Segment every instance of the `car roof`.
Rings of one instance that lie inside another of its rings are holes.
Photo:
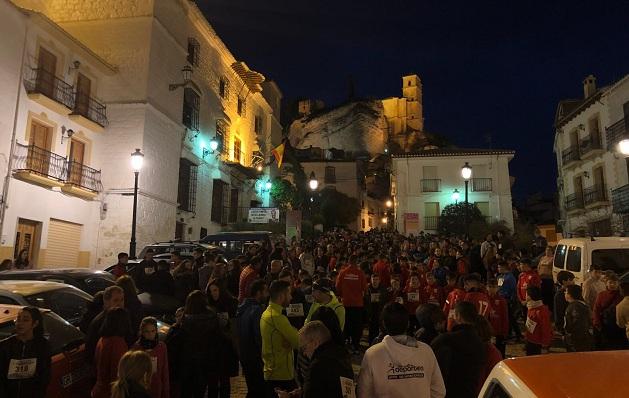
[[[588,237],[586,238],[570,238],[560,239],[559,244],[568,244],[566,245],[574,244],[572,245],[588,243],[594,244],[597,242],[611,243],[618,242],[622,242],[629,243],[629,237],[594,237],[592,238]]]
[[[72,286],[65,284],[56,282],[46,281],[11,280],[0,280],[0,290],[6,290],[18,295],[27,296],[44,292],[56,290],[64,288],[73,288]]]
[[[623,374],[619,369],[629,369],[629,350],[620,350],[618,351],[603,351],[570,353],[543,355],[515,358],[504,360],[503,364],[509,367],[518,378],[523,381],[530,390],[539,397],[553,397],[598,396],[602,397],[614,396],[625,382]]]
[[[266,231],[240,231],[236,232],[221,232],[214,234],[208,235],[201,240],[201,242],[206,242],[218,240],[231,240],[235,241],[242,240],[254,240],[268,238],[272,235],[272,232]]]
[[[99,276],[110,277],[111,275],[104,271],[98,270],[94,270],[82,268],[56,268],[54,269],[45,269],[23,270],[19,270],[1,271],[0,275],[17,275],[40,274],[48,274],[52,275],[57,274],[62,274],[79,277],[92,276]]]
[[[20,305],[4,304],[0,304],[0,324],[10,321],[14,320],[17,316],[18,312],[25,306]],[[40,312],[45,313],[52,312],[49,309],[39,308]]]

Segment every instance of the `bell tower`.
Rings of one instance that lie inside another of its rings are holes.
[[[403,85],[402,90],[403,97],[406,101],[406,105],[407,125],[410,130],[423,131],[424,123],[423,116],[422,93],[422,84],[419,76],[415,74],[410,75],[406,75],[402,77],[402,81]]]

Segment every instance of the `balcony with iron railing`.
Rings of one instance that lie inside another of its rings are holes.
[[[422,178],[421,183],[422,192],[440,192],[441,190],[441,180],[439,179],[423,179]]]
[[[562,151],[562,161],[563,167],[568,167],[574,165],[580,161],[580,152],[579,145],[573,145]]]
[[[425,217],[424,218],[424,230],[438,230],[439,226],[439,224],[440,216],[427,216]]]
[[[53,110],[58,113],[67,114],[74,108],[75,98],[72,86],[46,69],[40,68],[27,68],[25,72],[24,83],[27,92],[30,98]]]
[[[614,151],[616,146],[621,140],[629,138],[629,124],[626,119],[622,119],[607,127],[606,131],[607,151]]]
[[[583,159],[595,154],[603,152],[603,149],[600,134],[591,134],[590,136],[580,141],[579,150],[580,154],[580,158]]]
[[[584,205],[587,207],[595,206],[605,204],[607,203],[607,192],[605,186],[602,184],[596,184],[589,187],[583,189],[583,195]]]
[[[68,159],[45,149],[32,145],[25,145],[17,143],[14,153],[14,176],[19,179],[48,187],[60,187],[64,192],[90,199],[102,191],[101,172],[85,165]]]
[[[74,109],[70,116],[72,118],[83,117],[101,127],[105,127],[108,123],[106,112],[106,106],[101,103],[87,94],[79,92],[77,92],[75,98],[75,104]],[[87,126],[93,128],[93,126]]]
[[[574,193],[566,196],[565,203],[566,211],[570,212],[573,211],[583,210],[584,208],[584,204],[583,195],[581,194]]]
[[[472,191],[475,192],[491,192],[492,190],[492,178],[472,178]]]
[[[613,212],[620,214],[629,214],[629,184],[626,184],[618,188],[611,190]]]

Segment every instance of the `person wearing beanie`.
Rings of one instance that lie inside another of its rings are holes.
[[[582,351],[590,351],[593,347],[592,320],[591,310],[583,298],[581,286],[575,285],[568,285],[565,290],[565,298],[568,303],[565,313],[565,321],[564,326],[566,347],[569,352]]]

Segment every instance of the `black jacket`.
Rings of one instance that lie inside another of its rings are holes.
[[[241,363],[253,365],[262,365],[262,360],[261,356],[262,348],[262,344],[260,328],[260,320],[264,309],[262,305],[252,298],[248,298],[237,308],[236,319],[236,328],[238,335],[240,358]]]
[[[106,311],[104,310],[94,317],[90,323],[86,335],[85,342],[85,353],[88,363],[93,363],[93,360],[95,353],[96,346],[100,337],[100,331],[105,320]]]
[[[148,261],[143,259],[130,273],[131,277],[133,278],[137,288],[141,291],[151,291],[151,285],[150,276],[154,274],[157,270],[157,263],[153,260]]]
[[[354,376],[351,361],[349,354],[345,348],[331,341],[328,341],[317,348],[313,354],[309,370],[306,374],[303,386],[303,398],[317,398],[321,397],[332,398],[343,398],[343,392],[341,388],[340,377],[343,377],[352,380]]]
[[[168,348],[169,352],[174,352],[176,357],[173,361],[173,365],[177,366],[180,373],[184,374],[191,371],[196,368],[201,368],[208,372],[217,372],[221,365],[220,355],[221,353],[220,346],[223,339],[220,329],[218,318],[216,314],[212,309],[206,313],[191,315],[185,315],[178,333],[169,340]]]
[[[149,393],[146,388],[145,388],[136,382],[134,381],[129,381],[128,383],[128,387],[127,394],[125,398],[151,398],[150,394]]]
[[[150,293],[160,294],[173,297],[175,293],[175,283],[173,277],[169,271],[165,269],[158,269],[154,274],[150,275],[148,279],[149,283],[148,285],[149,289],[147,291]]]
[[[588,305],[581,301],[575,301],[567,305],[565,313],[565,339],[566,345],[569,351],[588,351],[592,349],[593,342],[592,325],[592,313]]]
[[[459,398],[476,397],[481,371],[485,365],[487,353],[485,343],[480,339],[473,325],[455,325],[451,332],[442,334],[435,338],[431,345],[437,359],[446,387],[446,397]]]
[[[50,346],[48,341],[44,338],[38,338],[25,342],[19,341],[15,335],[0,341],[0,397],[21,398],[19,397],[35,398],[44,397],[50,380],[51,358]],[[25,379],[8,379],[9,367],[11,360],[29,359],[36,358],[35,372],[33,377]]]

